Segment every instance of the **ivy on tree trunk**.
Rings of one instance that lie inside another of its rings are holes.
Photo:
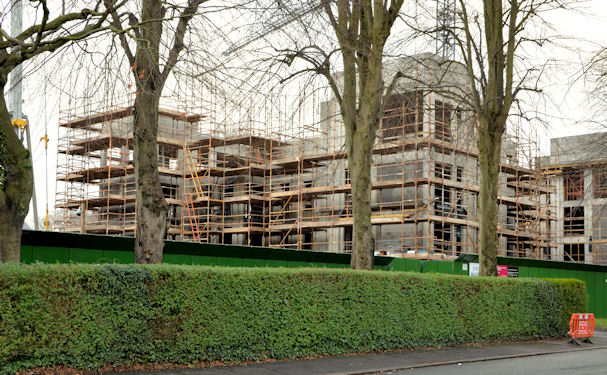
[[[46,52],[53,52],[64,45],[84,39],[106,29],[104,23],[110,12],[114,11],[124,3],[116,0],[107,0],[105,11],[86,9],[62,14],[54,18],[50,18],[50,11],[47,5],[47,0],[39,0],[31,4],[41,18],[36,17],[36,24],[32,24],[17,35],[12,36],[0,26],[0,262],[20,262],[21,234],[24,221],[29,209],[29,205],[33,191],[33,173],[29,152],[23,145],[15,133],[4,96],[4,90],[8,80],[8,75],[15,67],[36,56]]]
[[[33,173],[29,158],[29,152],[23,145],[15,133],[4,97],[4,89],[6,82],[6,75],[3,75],[0,87],[0,262],[20,262],[21,234],[24,220],[28,213],[33,187]]]

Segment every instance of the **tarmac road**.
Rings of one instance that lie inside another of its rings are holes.
[[[382,374],[401,375],[427,375],[431,374],[450,375],[460,374],[473,375],[477,374],[482,375],[512,374],[555,375],[578,375],[607,374],[607,349],[597,349],[563,353],[548,354],[530,357],[516,358],[478,362],[466,363],[444,366],[428,367],[392,372],[386,372]]]
[[[354,375],[389,374],[393,375],[448,374],[528,374],[535,375],[548,374],[552,375],[565,374],[575,375],[582,374],[600,374],[607,375],[607,331],[596,331],[593,340],[595,344],[583,344],[579,346],[568,343],[566,339],[487,345],[477,345],[427,350],[417,350],[319,358],[315,359],[283,361],[250,364],[243,366],[231,366],[155,371],[135,371],[118,373],[114,375],[301,375]]]

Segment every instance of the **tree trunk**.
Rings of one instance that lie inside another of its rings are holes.
[[[351,177],[352,204],[353,216],[353,241],[351,261],[351,268],[371,270],[373,267],[374,255],[374,239],[371,222],[371,182],[372,144],[368,128],[362,124],[358,124],[358,129],[352,136],[352,140],[348,146],[349,153],[348,158]]]
[[[29,151],[24,148],[14,131],[4,97],[4,84],[0,84],[0,262],[20,262],[21,236],[23,223],[29,209],[33,186],[33,174],[29,157]]]
[[[497,214],[498,201],[497,203],[499,169],[501,150],[501,144],[502,132],[494,129],[503,127],[481,122],[481,129],[479,133],[478,145],[479,149],[480,181],[479,206],[479,275],[484,276],[497,276],[497,249],[498,245],[497,226]]]
[[[150,264],[163,262],[163,252],[166,229],[167,206],[159,179],[157,139],[158,131],[158,110],[160,93],[144,89],[139,91],[135,101],[134,118],[134,162],[137,197],[137,217],[135,251],[135,259],[136,263]]]
[[[2,212],[0,215],[0,263],[20,263],[20,252],[22,228],[25,217],[24,215],[19,215],[18,213],[4,210],[5,202],[1,202],[0,206],[2,206]]]

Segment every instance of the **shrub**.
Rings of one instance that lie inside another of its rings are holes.
[[[561,297],[561,303],[563,307],[559,325],[563,327],[564,331],[563,334],[566,334],[569,329],[569,322],[573,313],[582,313],[587,312],[588,298],[586,291],[586,286],[584,282],[578,279],[567,278],[569,279],[544,279],[556,287]]]
[[[527,339],[560,336],[569,328],[562,317],[585,309],[584,284],[576,280],[558,280],[475,278],[462,276],[318,269],[221,268],[165,265],[151,266],[119,265],[35,265],[0,265],[0,367],[5,374],[29,367],[63,365],[84,369],[97,368],[105,364],[114,365],[155,362],[192,363],[198,361],[240,361],[336,354],[504,340]]]

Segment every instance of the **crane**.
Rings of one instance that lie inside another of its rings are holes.
[[[253,33],[250,37],[239,43],[233,45],[223,52],[223,55],[229,55],[272,33],[309,14],[319,11],[323,7],[320,2],[313,1],[294,9],[290,11],[279,1],[279,6],[284,8],[286,12],[276,12],[269,21],[265,22],[268,26]],[[453,32],[455,26],[456,4],[456,0],[437,0],[436,17],[436,54],[441,56],[446,59],[453,60],[455,57],[455,46]]]
[[[275,12],[271,19],[263,23],[269,25],[266,27],[253,33],[250,37],[239,43],[231,45],[223,54],[223,55],[227,56],[274,32],[281,29],[300,18],[307,15],[318,11],[322,8],[322,4],[320,2],[312,1],[292,10],[290,10],[283,6],[279,0],[278,4],[284,8],[286,12]]]
[[[453,32],[455,27],[456,5],[456,0],[437,0],[436,19],[436,54],[448,60],[455,60],[455,44]]]

